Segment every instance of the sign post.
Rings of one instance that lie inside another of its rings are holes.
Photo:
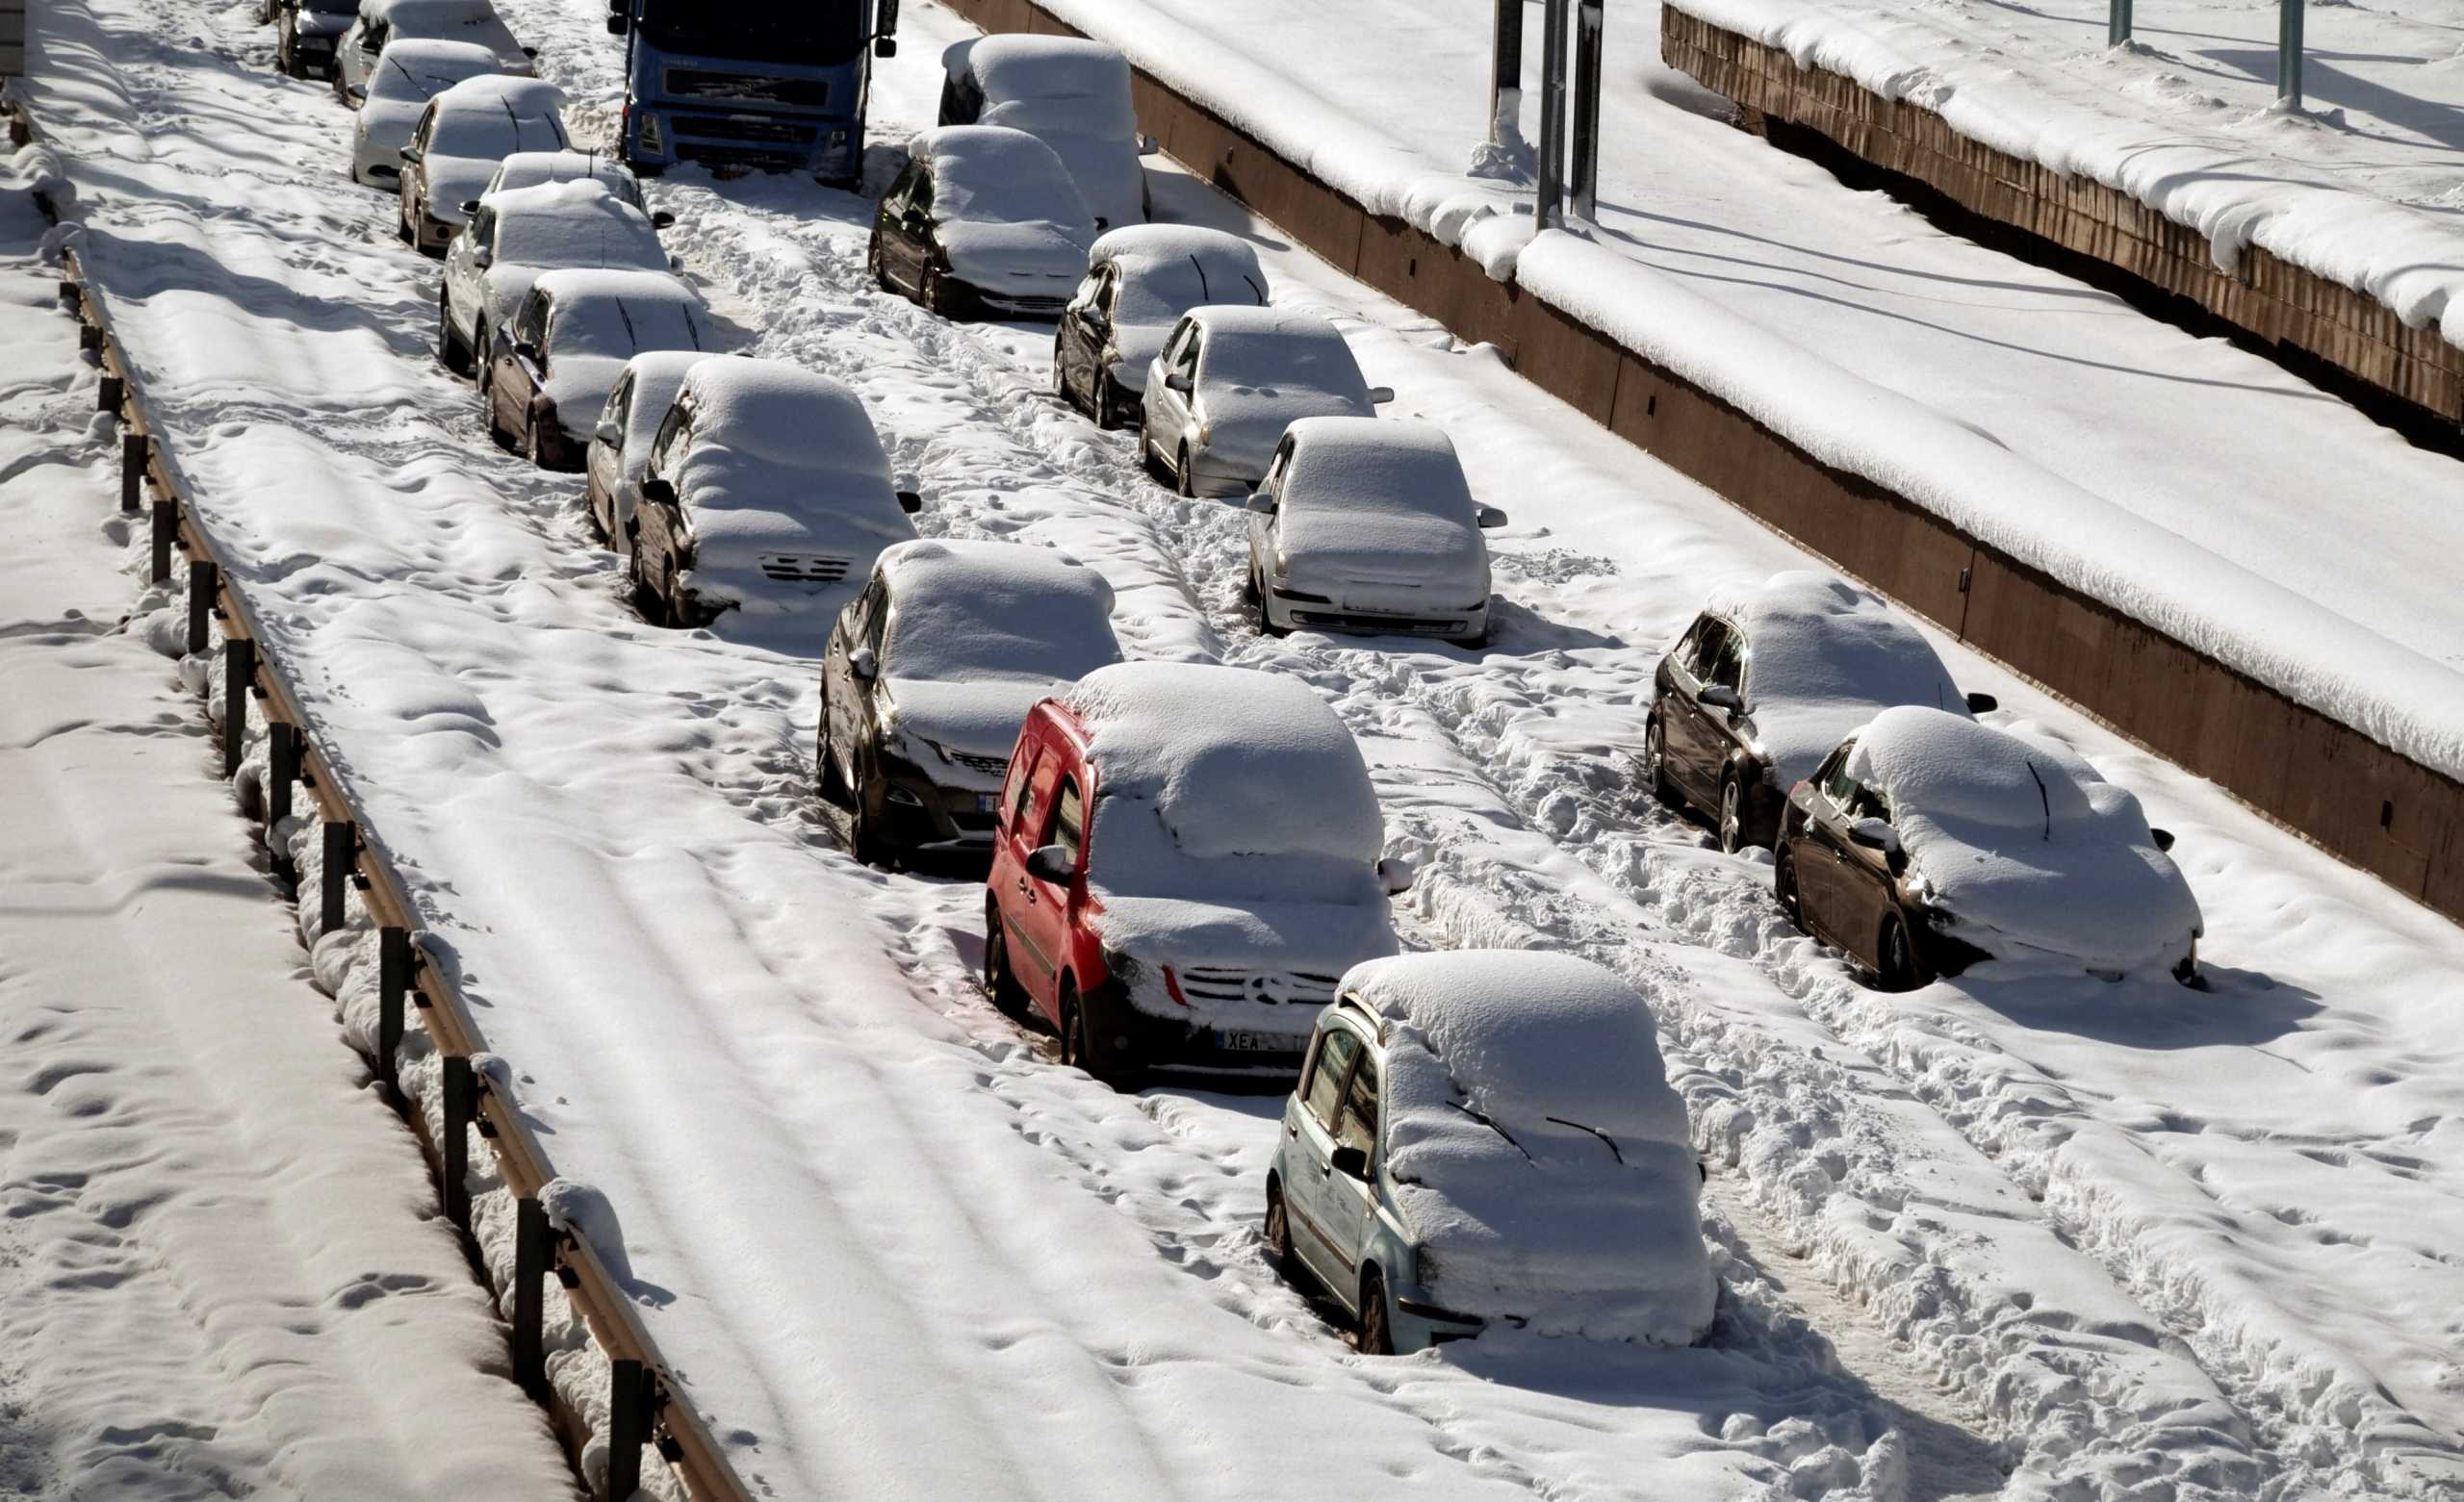
[[[2303,36],[2305,0],[2280,0],[2279,49],[2279,108],[2297,112],[2303,105]]]
[[[2131,39],[2133,22],[2132,8],[2133,0],[2109,0],[2108,45],[2120,46]]]
[[[1538,168],[1533,209],[1535,231],[1556,227],[1561,217],[1565,181],[1568,52],[1568,13],[1572,0],[1544,0],[1543,96]]]
[[[1597,223],[1597,182],[1602,63],[1604,22],[1604,0],[1580,0],[1577,20],[1574,72],[1574,108],[1571,186],[1573,216],[1587,223]]]

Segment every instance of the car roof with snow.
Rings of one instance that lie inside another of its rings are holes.
[[[1885,798],[1898,841],[1947,913],[2026,949],[2122,968],[2147,959],[2201,926],[2197,904],[2179,870],[2156,846],[2140,802],[2129,790],[2106,780],[2076,751],[2048,740],[2013,734],[1955,713],[1904,705],[1883,711],[1858,731],[1846,769],[1859,782]]]
[[[1784,788],[1810,773],[1839,741],[1881,708],[1916,703],[1966,718],[1966,700],[1923,634],[1877,594],[1848,580],[1813,570],[1782,571],[1758,581],[1741,578],[1720,582],[1708,591],[1705,608],[1742,629],[1750,656],[1745,683],[1747,706],[1778,784]]]
[[[962,39],[943,52],[944,68],[952,77],[972,76],[989,102],[1003,99],[1127,97],[1131,72],[1125,57],[1116,48],[1086,38],[1045,35],[1007,34]]]
[[[1424,420],[1335,416],[1296,419],[1286,431],[1295,447],[1280,494],[1284,504],[1400,515],[1440,517],[1472,527],[1476,510],[1457,452],[1442,426]]]
[[[817,474],[860,481],[888,500],[894,496],[889,463],[867,411],[853,390],[831,377],[785,362],[725,354],[697,362],[686,373],[677,399],[691,399],[696,411],[690,466],[723,459],[728,470],[771,471],[797,485]]]
[[[1222,231],[1178,224],[1135,224],[1107,231],[1096,240],[1088,256],[1091,268],[1111,262],[1119,265],[1124,279],[1118,315],[1120,321],[1169,323],[1190,308],[1252,300],[1261,305],[1268,301],[1270,283],[1254,249],[1247,242]]]
[[[494,73],[500,64],[490,49],[474,43],[424,38],[401,38],[387,42],[370,74],[368,87],[372,99],[423,102],[466,80]]]
[[[1077,230],[1091,240],[1093,222],[1065,164],[1049,144],[1025,132],[998,126],[941,126],[919,134],[911,149],[930,160],[935,185],[932,213],[937,220],[1030,223],[1050,222]]]
[[[1683,1101],[1668,1083],[1653,1013],[1644,996],[1610,971],[1577,956],[1544,952],[1489,950],[1428,953],[1368,960],[1347,973],[1339,989],[1377,1018],[1386,1069],[1380,1082],[1385,1170],[1448,1306],[1486,1316],[1516,1316],[1541,1331],[1682,1344],[1698,1338],[1712,1319],[1716,1289],[1697,1220],[1698,1175]]]
[[[1366,416],[1370,406],[1367,384],[1345,338],[1327,317],[1317,311],[1276,307],[1207,306],[1192,309],[1188,316],[1203,327],[1206,341],[1199,356],[1198,380],[1207,387],[1222,389],[1225,396],[1261,397],[1272,401],[1288,394],[1322,393],[1343,399]]]
[[[1068,682],[1122,657],[1112,624],[1113,589],[1100,573],[1054,549],[1028,544],[982,540],[921,540],[893,546],[881,553],[878,566],[889,585],[891,608],[883,670],[892,679],[932,679],[975,683],[994,681]]]
[[[491,20],[503,24],[491,0],[361,0],[359,16],[368,27],[390,21],[399,35],[405,28],[480,26]]]
[[[642,202],[639,180],[618,158],[599,151],[567,149],[513,152],[502,158],[492,180],[490,192],[506,192],[548,184],[591,180],[604,184],[621,198],[639,207]]]
[[[495,216],[494,270],[511,264],[566,268],[603,268],[665,273],[667,257],[646,215],[594,178],[500,191],[488,196],[484,205]]]
[[[662,270],[609,269],[593,267],[563,267],[543,274],[535,285],[561,305],[603,299],[648,303],[686,305],[698,309],[705,304],[700,294],[680,278]]]
[[[1085,676],[1063,700],[1087,734],[1090,759],[1098,768],[1097,799],[1150,802],[1179,855],[1200,859],[1238,855],[1311,853],[1369,865],[1378,858],[1384,825],[1359,749],[1333,710],[1305,684],[1284,675],[1202,664],[1137,662],[1103,668]]]
[[[464,79],[436,96],[438,111],[504,111],[526,115],[553,115],[566,103],[566,92],[555,85],[540,79],[501,73],[490,73]]]

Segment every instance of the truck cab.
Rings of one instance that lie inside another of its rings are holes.
[[[627,37],[627,95],[621,134],[623,156],[638,174],[653,175],[679,162],[699,162],[722,171],[754,169],[808,172],[830,186],[853,188],[860,177],[871,59],[894,56],[898,0],[744,0],[721,7],[703,0],[608,0],[609,33]]]

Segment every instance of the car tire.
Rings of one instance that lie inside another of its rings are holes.
[[[1263,583],[1253,572],[1249,588],[1254,623],[1260,635],[1269,638],[1282,638],[1289,635],[1289,629],[1274,623],[1270,616],[1269,598]]]
[[[1738,779],[1733,773],[1723,776],[1717,824],[1717,844],[1723,853],[1732,854],[1740,853],[1745,847],[1742,826],[1742,790]]]
[[[1362,1277],[1358,1318],[1358,1349],[1363,1355],[1391,1356],[1396,1354],[1382,1273],[1373,1266],[1365,1271]]]
[[[673,624],[666,612],[664,598],[650,586],[645,572],[640,548],[636,539],[636,546],[628,552],[628,573],[631,587],[632,603],[648,624],[664,628]]]
[[[877,232],[869,242],[867,257],[867,270],[876,287],[883,292],[895,293],[899,292],[888,277]]]
[[[824,728],[817,751],[817,795],[823,802],[843,808],[852,806],[852,791],[841,771],[838,760],[833,751],[828,735],[828,710],[825,702],[822,722]]]
[[[998,1012],[1014,1020],[1022,1020],[1028,1013],[1029,998],[1008,964],[1005,936],[1001,927],[997,903],[987,901],[984,984],[989,1001]]]
[[[882,834],[879,818],[870,811],[884,800],[867,789],[863,780],[863,768],[857,769],[859,780],[852,788],[849,843],[850,853],[860,865],[887,871],[892,864],[889,849]]]
[[[1774,852],[1774,897],[1780,907],[1799,930],[1806,931],[1808,927],[1802,908],[1802,898],[1792,858],[1784,847]]]
[[[1647,783],[1655,800],[1665,807],[1679,807],[1681,802],[1679,792],[1667,771],[1664,724],[1661,716],[1656,709],[1646,721],[1644,771]]]
[[[545,470],[552,468],[548,460],[543,434],[543,426],[535,410],[525,415],[524,455],[534,468]]]
[[[1886,919],[1877,945],[1877,989],[1887,992],[1902,992],[1914,989],[1921,981],[1916,970],[1912,941],[1905,920],[1895,913]]]
[[[1184,442],[1178,449],[1178,466],[1175,477],[1175,488],[1178,495],[1188,498],[1195,498],[1194,472],[1188,445]]]
[[[408,201],[398,193],[397,200],[397,238],[404,243],[416,246],[417,241],[415,222]]]
[[[956,322],[961,317],[958,292],[945,276],[928,267],[919,278],[919,300],[934,316]]]
[[[1075,407],[1066,374],[1065,368],[1061,357],[1057,339],[1053,363],[1053,395],[1064,406]]]
[[[1120,416],[1117,385],[1109,370],[1099,373],[1094,386],[1093,418],[1100,430],[1110,431],[1120,429],[1128,425]]]
[[[448,301],[440,295],[439,308],[439,361],[449,371],[458,376],[469,377],[475,374],[475,363],[471,349],[463,344],[453,330]]]
[[[1271,1182],[1268,1184],[1266,1206],[1262,1226],[1265,1258],[1270,1269],[1287,1283],[1295,1282],[1298,1266],[1292,1241],[1288,1209],[1279,1184]]]
[[[1098,1082],[1123,1091],[1131,1087],[1130,1072],[1120,1067],[1097,1062],[1088,1031],[1086,1012],[1073,980],[1065,976],[1061,983],[1060,1008],[1062,1062],[1066,1066],[1079,1068]]]

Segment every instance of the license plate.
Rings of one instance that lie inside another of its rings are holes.
[[[1217,1044],[1227,1052],[1288,1052],[1292,1050],[1292,1041],[1283,1035],[1245,1031],[1219,1031],[1216,1033]]]
[[[980,794],[976,796],[977,811],[983,814],[991,814],[997,812],[999,794]]]

